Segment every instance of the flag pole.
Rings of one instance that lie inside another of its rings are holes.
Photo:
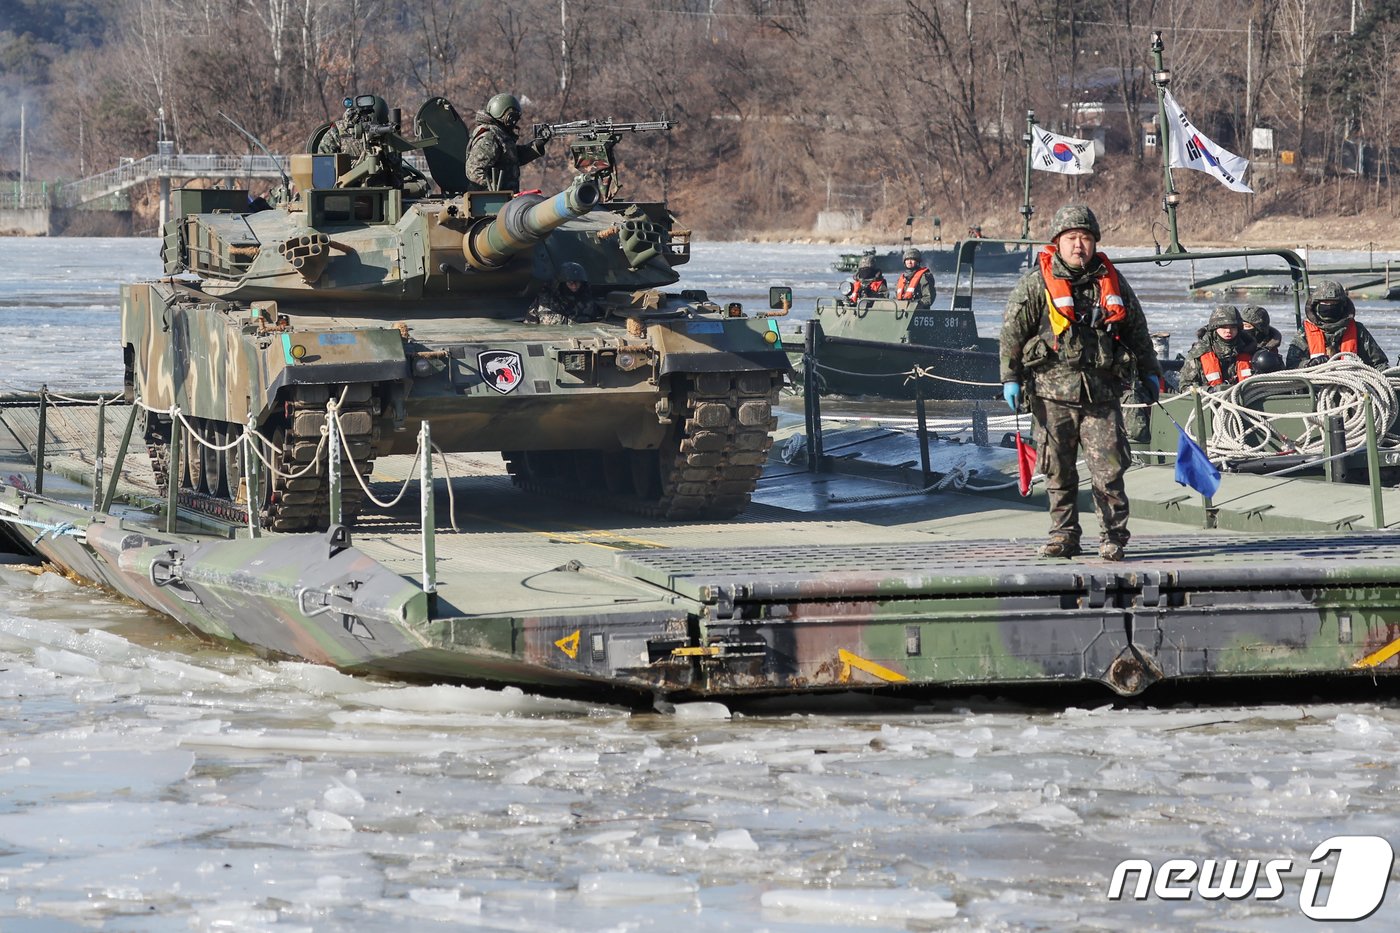
[[[1024,182],[1024,199],[1020,211],[1023,217],[1023,223],[1021,235],[1022,240],[1030,240],[1030,228],[1033,211],[1031,200],[1032,161],[1034,130],[1036,122],[1034,111],[1028,109],[1026,114],[1027,128],[1026,132],[1023,136],[1023,141],[1026,145],[1025,177]]]
[[[1153,32],[1151,47],[1154,67],[1152,81],[1157,90],[1159,135],[1159,147],[1162,153],[1165,191],[1163,206],[1168,218],[1170,240],[1166,252],[1171,253],[1185,252],[1178,239],[1177,210],[1181,197],[1175,188],[1170,166],[1170,128],[1166,114],[1165,96],[1171,77],[1170,71],[1165,68],[1163,62],[1164,46],[1160,32]]]

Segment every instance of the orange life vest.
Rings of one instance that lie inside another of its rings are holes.
[[[1217,355],[1212,351],[1207,351],[1199,357],[1202,373],[1209,386],[1217,386],[1224,383],[1222,363]],[[1237,383],[1252,375],[1251,363],[1253,354],[1239,353],[1235,359],[1236,370],[1235,376]]]
[[[912,275],[901,273],[896,285],[896,298],[900,300],[911,300],[917,297],[918,286],[922,279],[929,271],[927,267],[921,267],[913,271]]]
[[[1056,253],[1056,248],[1053,244],[1045,247],[1038,256],[1039,265],[1046,291],[1047,305],[1053,337],[1057,338],[1075,319],[1074,301],[1069,281],[1054,276],[1052,263]],[[1098,299],[1105,312],[1104,321],[1109,324],[1117,323],[1126,317],[1126,306],[1122,295],[1119,274],[1103,253],[1098,253],[1097,257],[1105,269],[1105,274],[1098,279]]]
[[[879,297],[884,295],[886,290],[886,281],[882,278],[876,278],[868,280],[863,280],[857,277],[852,282],[847,298],[851,301],[856,301],[863,297]]]
[[[1326,344],[1326,334],[1321,328],[1309,321],[1305,320],[1303,326],[1307,341],[1310,359],[1326,358],[1330,356]],[[1338,351],[1354,354],[1358,353],[1358,344],[1357,327],[1355,321],[1351,319],[1343,332]]]

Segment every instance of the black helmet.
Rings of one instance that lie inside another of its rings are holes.
[[[1242,320],[1239,308],[1233,305],[1217,305],[1213,311],[1207,324],[1208,329],[1224,327],[1232,327],[1238,330],[1242,328]]]
[[[1345,288],[1340,282],[1333,280],[1326,280],[1319,283],[1313,294],[1308,300],[1306,306],[1306,316],[1315,323],[1320,324],[1338,323],[1354,316],[1355,307]]]
[[[559,278],[561,282],[578,282],[587,284],[588,280],[587,273],[581,264],[572,261],[563,263],[560,267],[559,272]]]
[[[485,111],[492,119],[507,126],[513,126],[517,124],[521,115],[522,109],[518,98],[511,94],[501,93],[493,96],[486,104]]]
[[[389,113],[387,103],[380,97],[376,95],[357,95],[352,102],[354,109],[371,117],[376,125],[382,125],[388,122]]]
[[[1090,233],[1096,242],[1101,239],[1100,228],[1094,213],[1086,206],[1070,204],[1061,207],[1056,213],[1052,221],[1049,238],[1052,242],[1065,231],[1073,229],[1083,229]]]
[[[1264,348],[1256,351],[1251,358],[1251,371],[1256,374],[1270,373],[1280,371],[1284,368],[1284,361],[1278,352],[1272,349]]]
[[[1267,331],[1270,327],[1270,316],[1266,309],[1257,305],[1249,305],[1240,311],[1242,322],[1249,325],[1258,331]]]

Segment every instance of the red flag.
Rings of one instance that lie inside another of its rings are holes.
[[[1018,465],[1018,486],[1020,494],[1026,498],[1030,493],[1037,457],[1036,451],[1026,443],[1019,431],[1016,434],[1016,446]]]

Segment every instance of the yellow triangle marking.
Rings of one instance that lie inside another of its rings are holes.
[[[843,666],[841,682],[849,682],[849,671],[852,667],[883,680],[887,682],[907,682],[909,678],[877,663],[854,654],[844,649],[839,649],[838,656]]]
[[[575,659],[578,653],[580,641],[581,630],[576,630],[572,634],[558,640],[553,643],[571,659]]]

